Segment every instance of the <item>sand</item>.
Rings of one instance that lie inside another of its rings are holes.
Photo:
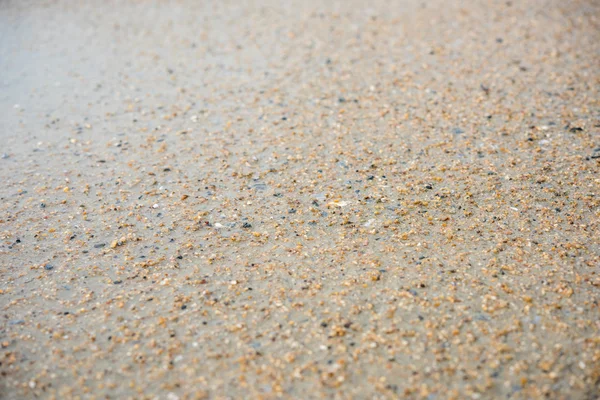
[[[14,1],[0,1],[0,399],[323,399],[597,399],[600,390],[600,3],[595,1],[526,0],[522,1],[223,1],[128,2]]]

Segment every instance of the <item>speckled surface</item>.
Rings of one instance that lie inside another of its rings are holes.
[[[0,3],[0,399],[114,399],[277,398],[394,399],[597,399],[600,385],[600,106],[600,4],[595,1],[323,1],[247,2],[36,2],[4,1]]]

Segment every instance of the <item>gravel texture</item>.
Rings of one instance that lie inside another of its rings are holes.
[[[599,399],[600,379],[600,5],[598,1],[523,0],[315,1],[4,1],[0,1],[0,399],[223,399],[227,398],[298,399]]]

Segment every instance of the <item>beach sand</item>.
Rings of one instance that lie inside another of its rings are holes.
[[[94,2],[0,1],[0,399],[321,399],[599,399],[600,375],[600,2],[594,1],[525,0],[521,1],[255,1]]]

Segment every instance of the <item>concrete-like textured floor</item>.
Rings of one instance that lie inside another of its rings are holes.
[[[301,1],[76,2],[72,1],[0,1],[0,398],[163,399],[236,398],[596,399],[600,390],[600,306],[600,2],[592,1],[527,0],[523,1]]]

